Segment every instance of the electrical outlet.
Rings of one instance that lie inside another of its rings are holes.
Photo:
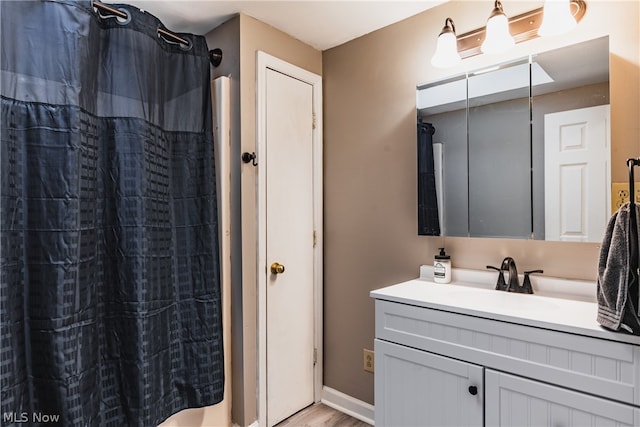
[[[617,183],[611,183],[611,213],[615,212],[625,203],[629,201],[629,184],[626,182],[621,182]],[[634,185],[635,189],[635,198],[636,202],[640,203],[640,183],[636,182]]]
[[[375,361],[374,360],[374,351],[368,349],[364,349],[363,352],[363,369],[368,372],[374,372]]]

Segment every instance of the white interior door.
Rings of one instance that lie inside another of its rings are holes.
[[[266,288],[267,425],[271,426],[314,402],[314,286],[313,135],[313,89],[312,85],[274,70],[266,69],[266,163],[262,165],[266,168]],[[283,266],[283,271],[277,272],[276,264]]]
[[[555,113],[545,115],[545,239],[549,240],[601,242],[609,215],[610,183],[609,105],[598,106]]]

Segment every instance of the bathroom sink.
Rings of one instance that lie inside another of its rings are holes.
[[[479,270],[462,270],[452,269],[452,282],[448,284],[439,284],[432,281],[429,276],[430,270],[421,266],[421,277],[372,291],[370,295],[377,300],[395,302],[447,312],[529,326],[601,338],[640,344],[639,337],[611,331],[601,327],[597,321],[596,282],[592,282],[548,277],[535,277],[534,288],[535,294],[521,294],[495,290],[495,275]]]
[[[371,294],[374,298],[405,303],[445,311],[491,319],[577,333],[588,330],[590,335],[597,334],[605,335],[609,332],[602,331],[596,320],[597,303],[548,296],[513,293],[492,289],[483,284],[478,287],[468,283],[460,284],[453,282],[449,284],[439,284],[423,279],[416,279],[373,291]]]
[[[554,299],[565,299],[596,303],[596,287],[595,281],[573,280],[556,278],[543,275],[536,275],[531,277],[531,282],[534,289],[534,296],[539,297],[545,297],[546,301],[539,301],[539,305],[546,305],[547,302],[553,302]],[[452,289],[471,288],[475,290],[482,289],[489,291],[495,291],[497,276],[494,271],[452,268]],[[433,272],[433,266],[420,266],[420,279],[427,281],[432,282]],[[524,275],[520,275],[519,277],[521,284],[524,279]],[[513,296],[519,294],[508,293],[508,295]],[[477,298],[490,298],[480,296]],[[504,298],[510,299],[510,296]]]
[[[451,299],[456,301],[459,306],[482,311],[495,311],[503,308],[507,308],[512,311],[531,313],[539,313],[555,311],[559,309],[560,305],[551,298],[543,297],[532,295],[511,293],[503,291],[480,289],[465,287],[461,289],[457,286],[452,286],[444,291]]]

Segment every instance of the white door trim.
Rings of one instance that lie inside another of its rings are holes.
[[[322,177],[323,165],[322,152],[322,77],[258,50],[257,55],[256,113],[257,120],[256,139],[258,169],[257,202],[257,221],[258,225],[256,274],[258,289],[257,325],[258,337],[258,425],[266,425],[267,398],[266,365],[266,298],[267,276],[266,243],[266,168],[262,167],[266,158],[266,77],[267,69],[277,71],[309,84],[313,87],[313,109],[315,117],[313,135],[313,219],[316,236],[316,242],[314,250],[314,343],[317,350],[317,357],[314,369],[314,401],[319,402],[322,396],[323,360],[322,341],[322,321],[323,247],[323,220]]]

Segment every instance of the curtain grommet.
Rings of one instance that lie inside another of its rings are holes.
[[[188,44],[180,43],[178,43],[179,48],[184,51],[189,51],[191,50],[193,46],[193,42],[189,38],[185,38],[188,42]]]
[[[121,18],[123,17],[116,16],[116,22],[120,25],[126,25],[130,23],[131,21],[131,13],[125,9],[123,8],[118,8],[119,11],[124,13],[125,15],[126,13],[126,18]]]
[[[115,13],[109,14],[103,14],[99,8],[96,11],[100,19],[108,19],[115,18],[117,23],[120,25],[128,25],[131,21],[131,13],[127,9],[121,8],[116,9],[111,9],[122,13],[125,17],[120,16]]]

